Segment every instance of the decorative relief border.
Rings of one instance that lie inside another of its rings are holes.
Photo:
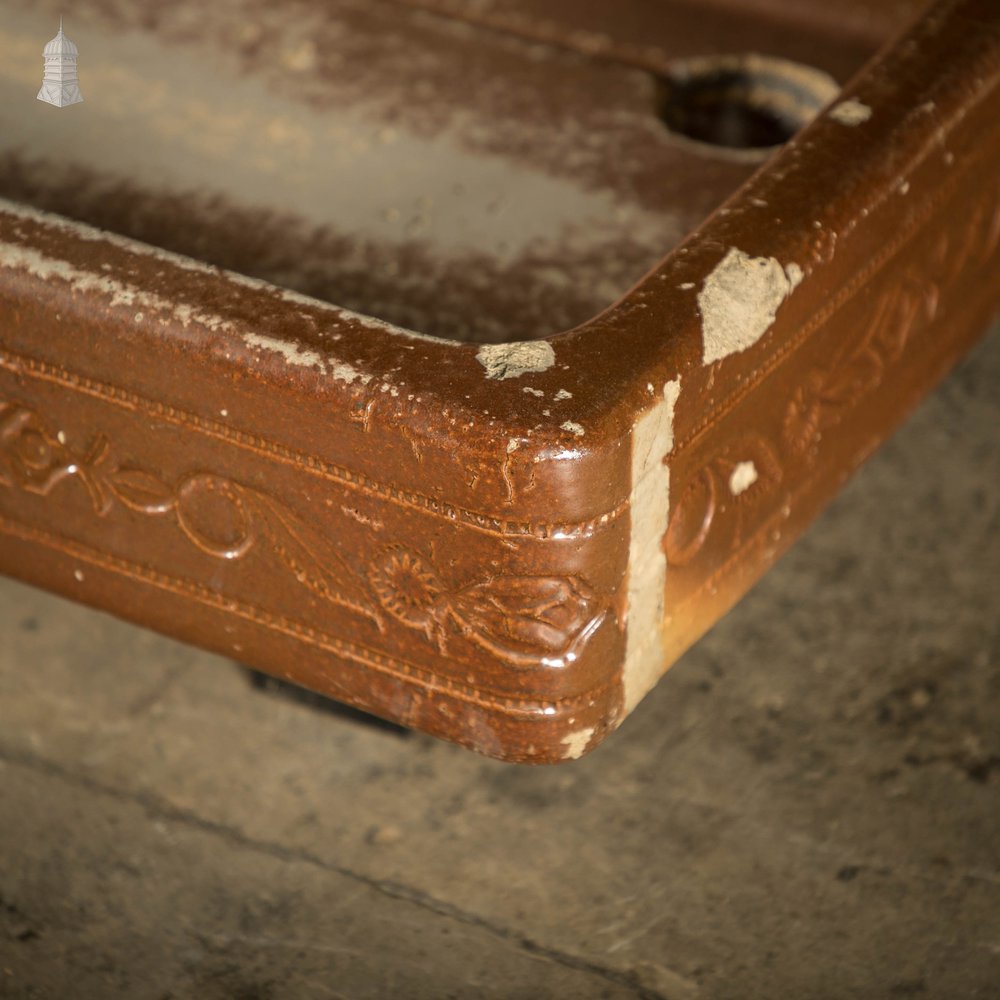
[[[157,571],[137,563],[109,555],[54,533],[26,525],[0,515],[0,531],[25,542],[42,545],[86,564],[197,602],[316,647],[396,680],[421,687],[429,693],[443,695],[486,709],[529,717],[550,716],[559,711],[589,707],[618,681],[610,681],[578,695],[556,700],[511,697],[459,682],[384,653],[267,611],[252,604],[222,595],[201,584]]]
[[[82,454],[71,450],[63,433],[54,433],[38,412],[22,404],[0,400],[0,485],[47,498],[60,483],[76,479],[86,488],[96,517],[106,518],[119,505],[146,517],[168,518],[201,553],[215,559],[238,562],[255,549],[271,550],[293,580],[323,601],[367,618],[385,635],[390,620],[420,633],[445,656],[450,638],[461,636],[511,666],[524,669],[560,667],[577,659],[586,643],[607,617],[609,603],[578,576],[494,576],[457,587],[448,586],[426,558],[397,543],[382,548],[360,573],[323,534],[275,497],[225,476],[198,471],[171,483],[160,473],[119,464],[106,437],[99,433]]]
[[[777,487],[783,477],[783,469],[774,447],[762,434],[748,433],[739,436],[719,451],[695,473],[684,488],[672,510],[664,543],[669,567],[683,567],[694,561],[711,535],[717,531],[722,496],[733,512],[730,520],[731,544],[739,545],[749,525],[752,529],[764,503]],[[738,478],[742,469],[752,470],[741,483]],[[741,487],[734,491],[733,484]]]
[[[898,280],[882,291],[871,313],[871,320],[858,340],[843,343],[827,364],[814,366],[796,386],[783,405],[779,440],[770,441],[760,433],[748,433],[711,455],[690,478],[673,509],[664,544],[669,565],[683,568],[696,560],[708,540],[721,532],[728,533],[727,547],[739,549],[746,535],[760,532],[759,518],[773,502],[784,473],[782,460],[799,462],[807,471],[817,465],[821,436],[841,422],[863,399],[878,389],[888,369],[900,359],[916,330],[930,326],[938,316],[940,302],[965,272],[985,267],[1000,247],[1000,187],[974,206],[968,222],[960,232],[945,230],[938,235],[927,255],[909,265]],[[745,490],[727,489],[739,464],[754,468],[754,477]],[[719,497],[726,496],[725,508]]]

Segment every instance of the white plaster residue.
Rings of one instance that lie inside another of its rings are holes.
[[[73,290],[83,292],[97,292],[108,297],[109,306],[140,306],[162,322],[176,321],[186,328],[193,323],[211,331],[232,330],[233,324],[219,315],[203,311],[187,303],[166,300],[160,296],[103,274],[85,270],[65,261],[49,257],[32,247],[0,241],[0,266],[23,269],[44,280],[60,279],[68,283]],[[292,343],[257,334],[244,334],[243,339],[248,345],[263,348],[281,354],[287,363],[307,367],[319,367],[333,378],[350,384],[357,380],[367,385],[372,375],[362,374],[349,364],[332,359],[310,350],[304,350]]]
[[[372,376],[369,374],[362,374],[351,365],[345,362],[335,361],[329,358],[325,360],[324,368],[326,373],[332,376],[335,380],[342,381],[349,384],[357,380],[366,386],[371,380]]]
[[[81,240],[90,241],[104,241],[133,253],[161,260],[184,269],[209,274],[219,274],[219,269],[189,257],[152,246],[119,234],[34,208],[22,203],[0,198],[0,211],[59,229]]]
[[[553,398],[557,402],[572,398],[572,393],[564,389],[559,389],[556,393]]]
[[[186,327],[193,321],[214,330],[231,328],[229,322],[215,314],[202,312],[187,304],[172,302],[125,282],[74,266],[68,262],[47,256],[32,247],[0,241],[0,266],[23,269],[43,280],[62,279],[75,291],[100,293],[108,297],[109,305],[141,306],[161,317],[169,317]]]
[[[828,113],[830,118],[843,125],[850,127],[855,127],[869,120],[872,115],[872,109],[857,99],[852,98],[836,104]]]
[[[632,486],[630,497],[631,524],[629,552],[626,623],[626,648],[623,675],[623,714],[628,714],[654,685],[665,669],[661,632],[663,621],[667,565],[662,543],[668,527],[669,511],[669,469],[665,460],[673,446],[673,413],[680,389],[680,380],[675,380],[664,384],[661,398],[641,416],[633,428],[631,446]]]
[[[323,357],[315,351],[304,350],[292,343],[263,335],[255,334],[245,334],[243,338],[248,345],[261,348],[282,355],[288,364],[304,367],[322,367]]]
[[[551,344],[544,340],[482,345],[475,356],[486,370],[486,378],[501,380],[518,377],[528,372],[544,372],[555,364],[555,354]]]
[[[777,309],[802,279],[803,273],[797,264],[789,264],[786,269],[772,257],[752,257],[737,248],[732,248],[707,278],[697,298],[703,321],[703,362],[708,364],[750,347],[760,339],[773,323]]]
[[[523,390],[524,393],[533,395],[537,397],[543,397],[544,395],[543,391],[541,390],[530,387],[524,387]]]
[[[752,486],[758,479],[758,473],[754,463],[750,460],[739,462],[734,468],[729,479],[729,487],[733,496],[739,496]]]
[[[506,451],[508,455],[518,450],[520,446],[520,442],[515,438],[510,438],[507,445]]]
[[[361,373],[349,364],[324,357],[315,351],[302,348],[290,342],[258,334],[244,334],[243,339],[249,346],[261,348],[281,355],[287,364],[309,368],[319,368],[337,380],[350,384],[357,380],[366,385],[371,379],[371,375]]]
[[[284,301],[333,314],[340,320],[357,323],[368,328],[385,330],[414,339],[448,343],[452,341],[403,328],[374,317],[352,311],[292,290],[283,288],[266,281],[214,266],[180,254],[162,249],[122,235],[15,202],[0,197],[0,211],[59,229],[85,241],[103,241],[132,253],[159,260],[184,270],[210,275],[252,289],[277,294]]]
[[[577,436],[583,436],[585,433],[585,429],[578,423],[571,421],[566,421],[560,425],[563,430],[570,432]]]
[[[562,743],[565,748],[564,759],[578,759],[583,756],[590,741],[596,729],[596,726],[591,726],[570,734],[562,739]]]

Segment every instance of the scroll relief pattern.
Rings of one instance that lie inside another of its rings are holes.
[[[559,665],[576,657],[607,616],[609,604],[578,576],[496,576],[455,587],[448,584],[427,558],[398,543],[384,546],[363,569],[352,567],[331,540],[280,501],[258,489],[214,473],[196,472],[172,483],[150,470],[118,464],[108,438],[99,434],[82,454],[69,449],[63,432],[55,432],[37,411],[16,402],[0,400],[0,486],[46,497],[66,479],[83,484],[97,517],[107,517],[119,506],[148,517],[170,519],[193,546],[213,559],[237,561],[259,548],[272,552],[295,581],[320,600],[346,609],[371,621],[384,634],[394,622],[420,633],[444,655],[450,639],[460,636],[508,663],[523,668]]]
[[[936,320],[942,296],[968,268],[978,268],[991,259],[1000,245],[1000,205],[995,198],[979,203],[963,231],[940,233],[925,259],[910,266],[898,280],[880,294],[860,341],[846,342],[825,365],[817,366],[807,373],[784,404],[779,441],[770,441],[760,433],[749,433],[709,459],[689,480],[673,510],[665,542],[669,564],[680,568],[693,562],[713,534],[724,531],[730,547],[737,547],[759,523],[764,510],[769,510],[784,472],[779,454],[808,467],[817,464],[822,436],[836,426],[857,405],[880,386],[888,369],[899,360],[914,333]],[[740,479],[739,469],[753,469],[753,473]]]

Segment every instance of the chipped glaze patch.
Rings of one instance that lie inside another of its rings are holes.
[[[654,685],[664,671],[665,658],[661,639],[667,567],[666,558],[662,543],[668,527],[669,513],[669,469],[665,460],[673,446],[673,413],[680,389],[680,380],[673,380],[664,385],[661,398],[639,418],[633,428],[631,448],[632,486],[630,496],[631,526],[629,549],[626,624],[626,648],[623,672],[623,717],[631,711]]]
[[[850,127],[854,127],[868,121],[872,115],[872,109],[857,99],[852,98],[836,104],[828,113],[829,117],[840,124]]]
[[[804,277],[799,265],[791,263],[785,268],[773,257],[752,257],[737,248],[731,248],[707,278],[697,298],[703,321],[703,363],[708,364],[749,348],[761,338],[774,321],[777,309]]]
[[[591,726],[570,734],[562,739],[562,744],[565,749],[563,756],[566,760],[574,759],[578,759],[583,756],[589,743],[593,736],[597,726]]]
[[[577,436],[583,436],[585,433],[585,429],[578,423],[571,421],[565,421],[560,425],[562,430],[572,433]]]
[[[733,496],[739,496],[752,486],[759,478],[755,464],[751,461],[742,461],[735,466],[729,478],[729,488]]]
[[[486,378],[501,380],[518,377],[529,372],[545,372],[555,363],[555,354],[551,345],[546,340],[483,345],[478,349],[476,357],[486,370]]]

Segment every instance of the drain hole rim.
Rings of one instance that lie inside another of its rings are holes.
[[[790,140],[841,94],[841,86],[831,75],[821,69],[781,57],[751,53],[699,56],[676,61],[657,80],[657,114],[671,137],[683,144],[717,156],[754,161],[766,159]],[[713,128],[752,131],[755,126],[769,126],[781,136],[779,141],[755,144],[712,138],[705,134]]]

